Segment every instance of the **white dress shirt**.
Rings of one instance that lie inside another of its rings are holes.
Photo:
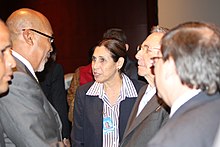
[[[148,86],[145,93],[142,98],[138,107],[138,109],[136,117],[138,116],[148,102],[156,93],[156,87],[151,87],[149,84]]]
[[[99,97],[103,102],[103,147],[118,147],[119,145],[119,129],[120,131],[119,125],[120,105],[120,104],[123,100],[135,97],[139,96],[138,95],[136,91],[135,87],[131,80],[124,74],[122,74],[122,81],[123,79],[122,86],[120,91],[120,95],[118,98],[117,102],[113,105],[110,104],[109,99],[106,94],[104,90],[104,86],[103,83],[94,82],[94,83],[87,92],[86,95],[96,96],[98,95]],[[108,125],[105,126],[105,125],[107,121]]]

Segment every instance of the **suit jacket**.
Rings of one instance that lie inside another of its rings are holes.
[[[55,109],[51,105],[46,98],[44,94],[36,80],[33,76],[29,76],[30,73],[23,63],[16,59],[17,65],[16,69],[14,72],[12,82],[9,86],[9,91],[0,100],[0,123],[2,124],[4,136],[5,146],[8,147],[16,146],[19,147],[47,147],[56,142],[60,141],[62,136],[61,131],[62,126],[58,115]]]
[[[134,79],[138,80],[138,71],[136,62],[132,60],[128,57],[126,59],[126,63],[124,68],[124,72],[130,79]]]
[[[167,122],[149,143],[147,146],[150,147],[207,147],[211,147],[213,143],[219,125],[220,119],[220,94],[218,93],[212,96],[208,95],[201,91],[200,93],[181,106]]]
[[[55,108],[59,115],[61,119],[62,125],[62,134],[63,138],[69,138],[70,132],[70,125],[68,119],[68,114],[67,109],[68,111],[67,105],[67,101],[66,96],[67,96],[64,85],[64,78],[63,69],[61,65],[53,61],[46,63],[44,71],[36,74],[40,83],[42,89],[47,98],[54,108]]]
[[[3,132],[3,127],[1,123],[0,124],[0,147],[5,147],[4,137]]]
[[[144,85],[141,89],[138,95],[139,95],[131,113],[122,141],[120,145],[122,147],[141,147],[146,145],[148,141],[152,138],[165,123],[167,120],[169,116],[169,108],[162,100],[156,96],[158,95],[154,95],[145,106],[141,112],[136,118],[136,116],[140,102],[148,86],[149,85]]]
[[[220,145],[220,124],[216,135],[215,138],[214,142],[212,147],[219,147]]]
[[[103,101],[99,98],[96,96],[90,96],[86,95],[86,93],[93,83],[93,82],[81,86],[77,89],[75,102],[74,113],[74,123],[71,134],[72,146],[75,147],[85,146],[88,147],[102,147],[103,130]],[[123,101],[120,104],[119,125],[119,141],[121,141],[128,119],[129,116],[136,99],[136,97],[132,97],[134,98],[127,98]],[[138,93],[139,89],[143,86],[143,83],[141,83],[136,80],[132,80]]]

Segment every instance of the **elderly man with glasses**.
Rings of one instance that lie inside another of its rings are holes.
[[[14,57],[16,62],[16,66],[14,70],[14,76],[12,83],[9,87],[9,92],[4,97],[0,99],[0,121],[3,127],[4,138],[5,146],[33,147],[63,145],[61,131],[62,127],[60,119],[56,111],[48,101],[40,87],[35,72],[38,71],[42,71],[50,55],[52,48],[51,43],[54,39],[52,35],[53,33],[51,26],[47,18],[39,12],[26,8],[22,8],[12,13],[7,20],[6,23],[9,29],[13,46],[12,54]]]
[[[156,89],[154,80],[155,76],[153,71],[154,67],[153,67],[151,62],[151,58],[158,57],[159,54],[161,54],[160,45],[160,41],[164,34],[168,31],[166,28],[156,26],[152,28],[151,33],[141,45],[137,47],[137,52],[136,57],[138,61],[138,74],[143,77],[147,80],[148,84],[142,87],[138,94],[138,97],[135,103],[132,111],[129,118],[127,125],[120,147],[138,147],[145,146],[148,142],[156,133],[166,122],[168,118],[169,107],[160,99],[158,97],[156,93]]]

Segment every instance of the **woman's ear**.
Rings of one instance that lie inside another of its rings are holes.
[[[129,47],[129,46],[130,45],[126,44],[125,43],[126,51],[128,51]]]
[[[33,42],[33,34],[30,30],[26,29],[27,30],[23,30],[23,37],[26,43],[30,45],[31,45],[35,44]]]
[[[121,69],[124,63],[124,58],[122,57],[120,57],[117,62],[117,68],[120,69]]]

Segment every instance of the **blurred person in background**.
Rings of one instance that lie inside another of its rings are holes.
[[[36,75],[39,81],[41,87],[48,100],[56,110],[58,113],[60,117],[62,124],[62,136],[64,141],[70,146],[69,140],[70,134],[70,124],[68,120],[68,109],[66,96],[67,96],[64,84],[64,73],[62,65],[57,63],[56,60],[56,54],[57,50],[55,45],[53,41],[52,46],[53,46],[53,50],[51,53],[50,57],[45,65],[45,67],[43,71],[41,72],[37,72]]]

